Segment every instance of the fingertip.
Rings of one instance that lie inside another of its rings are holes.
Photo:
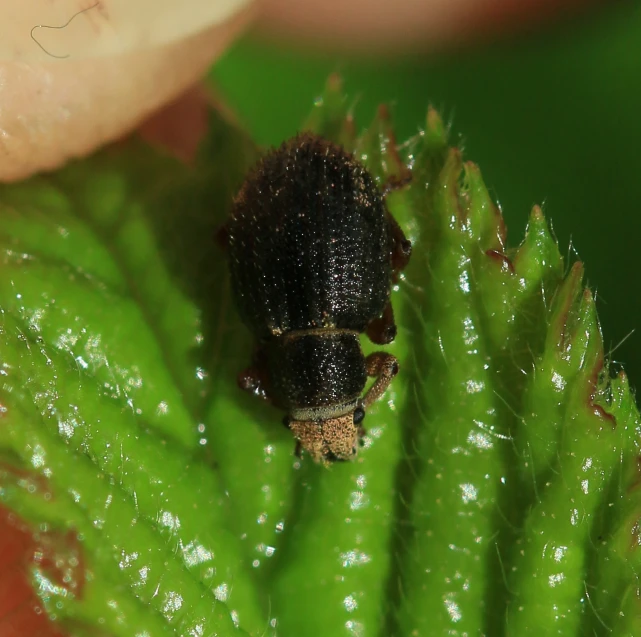
[[[128,134],[162,105],[170,102],[205,75],[213,61],[245,27],[251,16],[251,11],[244,11],[223,25],[217,26],[179,42],[142,51],[93,59],[67,60],[62,64],[51,62],[27,65],[14,62],[1,63],[0,99],[3,106],[0,110],[0,182],[20,180],[36,172],[53,170],[72,158],[85,156],[104,144]]]

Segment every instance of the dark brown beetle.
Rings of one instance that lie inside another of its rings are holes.
[[[381,396],[399,369],[395,356],[379,351],[364,358],[358,336],[364,332],[377,344],[389,344],[397,334],[389,295],[393,279],[408,261],[412,246],[387,210],[382,195],[370,174],[353,156],[335,144],[312,134],[301,134],[266,155],[249,174],[233,204],[232,216],[226,228],[233,293],[240,315],[258,341],[253,365],[239,376],[240,387],[268,399],[289,413],[284,421],[298,442],[296,454],[305,449],[317,463],[354,458],[365,431],[362,424],[367,407]],[[368,376],[377,379],[362,397]]]

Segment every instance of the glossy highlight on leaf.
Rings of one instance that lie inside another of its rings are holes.
[[[324,467],[293,457],[293,438],[280,424],[282,413],[237,388],[236,375],[250,362],[252,343],[231,302],[225,255],[215,239],[244,175],[260,152],[246,136],[214,114],[196,165],[187,167],[131,141],[51,175],[0,188],[0,375],[0,502],[19,529],[30,529],[34,547],[23,572],[55,630],[71,635],[152,636],[232,635],[395,637],[446,635],[639,635],[641,627],[638,585],[641,506],[639,464],[640,420],[627,377],[605,359],[594,295],[583,285],[583,264],[564,262],[540,208],[533,208],[522,245],[510,248],[501,213],[486,189],[479,168],[449,144],[447,128],[431,107],[420,135],[399,144],[388,109],[382,106],[365,132],[359,135],[338,77],[333,76],[303,127],[343,144],[364,163],[387,194],[388,206],[414,245],[411,261],[392,292],[398,335],[388,349],[400,360],[400,372],[384,397],[367,413],[365,446],[356,461]],[[0,637],[16,627],[0,616]]]

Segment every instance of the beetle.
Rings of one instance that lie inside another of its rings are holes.
[[[232,205],[231,216],[225,227],[233,297],[242,320],[254,334],[256,345],[253,364],[239,375],[239,386],[287,411],[283,421],[297,441],[296,456],[305,450],[315,462],[327,463],[354,458],[365,434],[363,422],[367,408],[384,393],[399,368],[395,356],[379,351],[364,357],[359,337],[363,332],[376,344],[388,344],[395,338],[396,330],[390,297],[392,282],[409,260],[412,245],[387,209],[384,194],[364,166],[346,149],[312,133],[302,133],[267,153],[248,174]],[[363,396],[368,376],[376,379]],[[401,183],[390,182],[388,190]]]

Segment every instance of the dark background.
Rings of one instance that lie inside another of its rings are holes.
[[[400,141],[416,133],[424,120],[427,104],[434,104],[452,125],[453,139],[464,145],[467,158],[478,163],[492,194],[501,205],[508,224],[510,246],[520,242],[531,205],[542,203],[565,256],[570,250],[586,263],[587,282],[596,292],[607,352],[639,326],[641,249],[639,242],[641,219],[641,3],[617,3],[574,20],[449,53],[392,60],[350,58],[345,55],[326,56],[249,37],[237,44],[211,72],[221,92],[261,144],[277,144],[297,131],[330,72],[337,71],[345,78],[345,91],[356,100],[355,112],[359,126],[366,126],[381,101],[391,105]],[[634,387],[641,387],[641,331],[636,331],[618,347],[612,358],[624,364]]]

